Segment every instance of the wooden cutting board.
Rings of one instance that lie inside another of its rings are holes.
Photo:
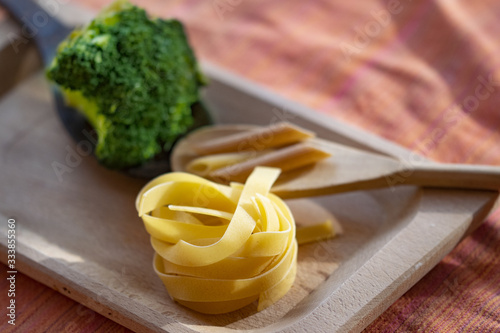
[[[344,235],[329,241],[302,246],[299,250],[297,279],[291,291],[281,300],[262,312],[256,312],[255,304],[229,314],[213,316],[197,314],[172,302],[152,269],[153,251],[149,243],[149,238],[134,208],[135,197],[145,181],[104,169],[88,154],[86,142],[73,142],[62,127],[54,111],[47,83],[40,71],[27,78],[37,63],[28,54],[34,50],[28,47],[14,56],[4,49],[11,47],[5,39],[0,42],[0,68],[27,68],[26,72],[8,82],[8,89],[23,78],[22,82],[0,99],[0,219],[5,223],[10,217],[16,220],[17,251],[16,269],[102,314],[134,330],[144,332],[160,332],[301,331],[307,327],[319,332],[359,332],[422,277],[450,251],[468,231],[476,227],[492,208],[498,197],[498,192],[434,190],[405,186],[399,188],[356,192],[318,198],[316,202],[334,214],[344,227]],[[316,132],[322,137],[352,146],[395,156],[409,162],[417,156],[403,148],[322,115],[271,93],[256,85],[206,63],[203,70],[211,79],[211,84],[203,94],[218,123],[243,123],[264,125],[283,120],[290,121]],[[1,261],[7,263],[7,229],[2,227],[0,241]],[[64,7],[61,13],[68,21],[85,15],[74,15],[74,8]],[[12,24],[3,21],[1,26],[14,32]]]

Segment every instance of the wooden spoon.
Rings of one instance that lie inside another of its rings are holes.
[[[402,185],[415,185],[429,187],[438,187],[462,189],[500,190],[500,168],[491,166],[467,165],[456,164],[422,163],[411,165],[406,164],[394,158],[364,151],[314,137],[311,142],[332,155],[331,157],[312,165],[284,173],[280,177],[271,191],[283,198],[293,198],[314,196],[359,190],[392,187]],[[242,125],[217,125],[203,128],[195,131],[177,143],[171,156],[171,163],[173,171],[186,171],[186,166],[194,159],[199,157],[194,148],[197,143],[219,138],[241,132],[255,130],[259,127]]]

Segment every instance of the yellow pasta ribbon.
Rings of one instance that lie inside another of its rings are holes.
[[[235,183],[228,186],[214,183],[195,175],[178,172],[165,174],[150,181],[137,195],[136,208],[151,238],[151,243],[155,251],[154,269],[164,284],[170,296],[179,303],[196,311],[213,314],[233,311],[258,300],[258,310],[262,310],[284,296],[293,284],[297,268],[297,253],[296,226],[291,211],[281,199],[269,192],[281,169],[257,166],[244,185]],[[306,240],[314,238],[314,230],[309,230]]]

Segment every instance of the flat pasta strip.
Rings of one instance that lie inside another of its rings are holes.
[[[209,175],[216,170],[245,161],[250,159],[255,158],[267,153],[267,150],[263,151],[247,151],[227,153],[218,154],[214,154],[207,156],[202,156],[197,158],[193,160],[186,166],[186,170],[191,173],[204,177]]]
[[[297,229],[297,234],[296,238],[299,245],[318,241],[333,237],[337,234],[333,224],[332,225],[332,220],[328,219],[322,223],[311,226],[302,227]]]
[[[163,260],[163,269],[165,274],[170,274],[181,275],[205,278],[220,279],[239,279],[256,276],[262,272],[274,259],[274,257],[256,257],[252,258],[242,257],[232,257],[232,256],[211,265],[199,267],[191,267],[176,265],[166,260]]]
[[[193,146],[194,151],[199,155],[207,155],[234,152],[249,151],[259,151],[271,148],[279,147],[295,143],[314,137],[314,133],[287,122],[280,122],[269,126],[230,135],[201,142]]]
[[[216,184],[197,176],[181,173],[170,173],[154,179],[141,190],[136,201],[136,207],[151,238],[151,244],[155,251],[153,268],[164,284],[170,296],[180,304],[199,312],[213,314],[233,311],[258,300],[258,310],[262,310],[284,296],[293,284],[297,269],[297,253],[298,247],[295,222],[292,213],[283,200],[269,192],[280,173],[280,169],[265,167],[256,167],[244,185],[235,183],[228,186]],[[217,223],[206,225],[207,219],[217,219]]]
[[[331,154],[307,142],[302,142],[277,150],[271,151],[265,154],[220,168],[213,171],[208,174],[208,178],[221,182],[235,181],[244,182],[253,169],[258,166],[264,166],[280,168],[282,172],[293,170],[316,163],[331,156]],[[210,157],[203,157],[207,161]]]
[[[155,235],[155,239],[171,243],[175,243],[181,240],[190,241],[197,238],[221,238],[227,229],[227,225],[216,226],[198,225],[172,220],[159,218],[145,214],[142,218],[147,232],[152,235]]]

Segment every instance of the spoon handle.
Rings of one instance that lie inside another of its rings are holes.
[[[21,35],[15,34],[14,38],[19,38],[18,42],[24,44],[32,40],[34,40],[39,50],[44,64],[47,65],[51,62],[59,43],[70,33],[71,29],[62,24],[55,16],[60,10],[58,2],[54,2],[56,5],[51,8],[51,13],[48,12],[32,0],[0,0],[0,5],[4,7],[21,26]]]
[[[427,164],[408,168],[387,178],[388,183],[391,183],[391,178],[394,183],[388,185],[397,185],[408,184],[432,187],[456,188],[486,190],[500,190],[500,167],[496,166],[475,165],[455,164]]]

